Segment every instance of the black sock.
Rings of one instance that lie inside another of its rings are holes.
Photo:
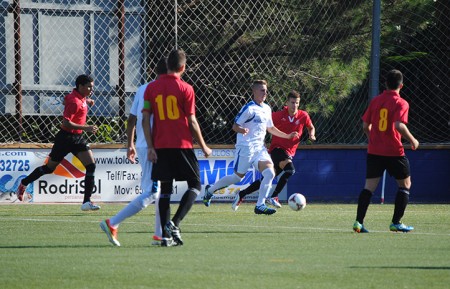
[[[278,196],[278,195],[282,190],[285,186],[288,180],[288,178],[293,174],[289,174],[283,173],[279,179],[277,184],[273,192],[271,197],[273,198]]]
[[[405,188],[399,188],[396,195],[394,212],[392,220],[392,223],[397,224],[399,224],[404,214],[407,205],[409,200],[409,190]]]
[[[95,177],[86,175],[85,177],[84,184],[84,194],[83,203],[90,202],[91,200],[91,196],[92,194],[95,181]]]
[[[256,180],[256,181],[252,183],[245,189],[240,191],[239,194],[239,195],[241,199],[245,197],[245,196],[250,194],[254,192],[259,190],[261,182],[261,180]]]
[[[32,173],[26,177],[21,181],[22,185],[27,186],[27,185],[43,176],[43,175],[52,173],[52,170],[45,165],[44,165],[34,169]]]
[[[189,211],[194,203],[198,195],[196,192],[191,189],[187,191],[186,191],[182,197],[180,203],[180,204],[172,220],[174,224],[178,227],[180,222],[182,221]]]
[[[168,222],[170,219],[170,194],[163,194],[161,193],[159,201],[159,208],[160,220],[162,229],[162,233],[163,237],[168,238],[171,236],[166,232],[165,227],[165,226]]]
[[[372,192],[366,189],[363,189],[360,194],[359,196],[358,203],[356,220],[361,224],[363,224],[366,213],[370,203],[371,202]]]

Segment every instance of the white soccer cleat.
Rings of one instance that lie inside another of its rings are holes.
[[[90,202],[83,203],[81,207],[81,210],[84,211],[95,211],[100,209],[101,207],[89,201]]]

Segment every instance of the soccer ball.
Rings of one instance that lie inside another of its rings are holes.
[[[295,211],[299,211],[305,208],[306,206],[306,199],[302,194],[298,193],[295,193],[291,195],[288,200],[288,204],[291,209]]]

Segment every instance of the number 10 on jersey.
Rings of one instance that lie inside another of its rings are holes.
[[[164,99],[163,95],[159,94],[155,99],[157,106],[159,118],[160,120],[164,120],[168,119],[173,120],[179,119],[180,115],[177,103],[177,99],[174,95],[169,95],[165,98]]]

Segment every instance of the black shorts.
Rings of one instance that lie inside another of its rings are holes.
[[[288,159],[292,160],[292,157],[288,155],[286,151],[280,148],[275,148],[270,153],[272,161],[273,161],[276,175],[278,175],[283,171],[280,167],[279,164],[280,162],[285,160]]]
[[[377,178],[382,176],[385,169],[392,176],[396,179],[399,180],[405,179],[410,176],[410,167],[409,162],[406,156],[400,156],[396,157],[388,156],[381,156],[377,155],[367,154],[367,163],[366,178]]]
[[[153,164],[152,173],[152,180],[157,181],[173,181],[174,179],[177,181],[200,180],[199,164],[193,149],[156,149],[157,158],[157,162]]]
[[[67,154],[71,153],[76,156],[79,152],[91,150],[87,141],[83,138],[82,134],[73,134],[63,130],[60,130],[55,137],[54,144],[50,153],[50,159],[57,162],[61,162]]]

